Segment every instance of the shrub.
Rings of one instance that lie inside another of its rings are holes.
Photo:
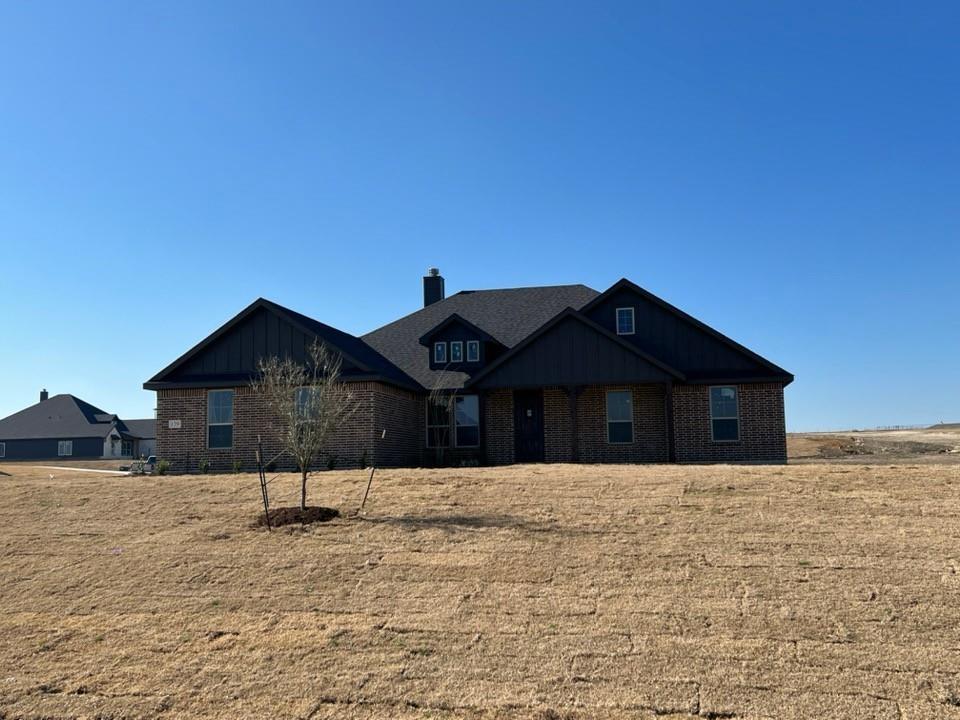
[[[335,467],[337,458],[334,454],[329,454],[327,460],[327,470],[333,470]]]
[[[156,469],[156,473],[159,475],[166,475],[169,470],[170,466],[170,462],[162,458],[157,464]]]
[[[210,468],[210,464],[208,459],[205,458],[200,460],[198,468],[200,474],[207,474]]]
[[[240,460],[236,459],[238,460],[234,460],[232,466],[234,475],[235,474],[237,474],[241,472],[241,464]]]
[[[366,469],[368,466],[368,457],[367,452],[368,451],[364,450],[361,455],[359,462],[360,469]]]

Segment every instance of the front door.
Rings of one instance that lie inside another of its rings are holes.
[[[544,448],[543,395],[541,390],[514,391],[515,461],[519,463],[524,462],[542,462],[544,458]]]

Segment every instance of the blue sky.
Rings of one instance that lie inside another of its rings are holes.
[[[430,264],[441,267],[450,293],[459,289],[582,282],[601,290],[625,275],[796,374],[786,393],[788,428],[801,430],[960,420],[960,60],[958,3],[725,3],[339,2],[0,3],[0,291],[4,322],[0,371],[0,417],[32,403],[41,387],[74,394],[125,417],[151,416],[155,397],[140,388],[146,379],[260,295],[351,332],[363,333],[420,306],[420,276]]]

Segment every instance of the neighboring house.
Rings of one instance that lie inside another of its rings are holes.
[[[177,471],[195,471],[203,459],[215,470],[228,470],[236,460],[249,468],[260,433],[267,439],[265,405],[248,387],[262,356],[281,356],[303,361],[307,348],[317,339],[343,356],[343,379],[352,385],[360,409],[339,431],[330,448],[335,463],[344,468],[368,462],[387,467],[469,462],[496,464],[520,462],[786,462],[783,390],[793,375],[625,279],[601,293],[582,285],[467,291],[444,298],[444,279],[433,269],[423,280],[424,308],[358,338],[261,298],[143,385],[157,392],[159,454]],[[455,395],[452,403],[431,400],[433,389]]]
[[[49,397],[45,389],[40,395],[40,402],[0,420],[0,459],[13,460],[36,460],[68,457],[88,459],[111,458],[129,458],[152,454],[155,443],[155,419],[125,421],[69,394],[62,394]]]

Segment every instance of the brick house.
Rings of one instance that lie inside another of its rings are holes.
[[[339,432],[330,451],[335,466],[411,466],[454,463],[505,464],[519,462],[786,462],[783,388],[794,379],[791,374],[624,278],[602,293],[582,285],[463,291],[445,298],[443,277],[433,268],[423,280],[424,308],[362,336],[354,336],[261,298],[143,385],[157,392],[157,455],[169,461],[174,471],[193,472],[203,459],[215,470],[252,466],[258,434],[262,433],[270,451],[264,407],[248,386],[260,358],[274,354],[302,361],[309,346],[318,339],[343,357],[343,377],[360,401],[359,410]]]

